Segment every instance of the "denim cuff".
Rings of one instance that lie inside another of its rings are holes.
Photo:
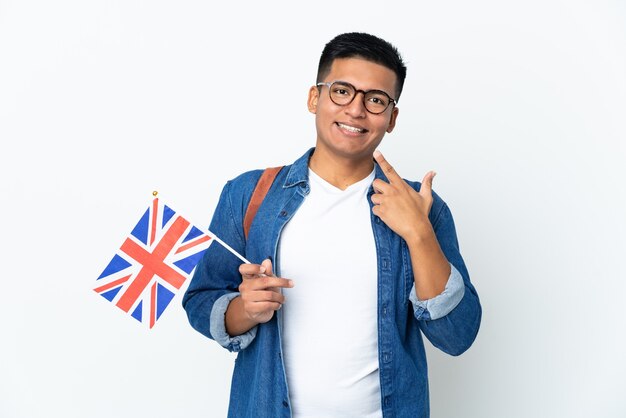
[[[232,337],[227,333],[225,323],[225,314],[229,304],[234,298],[240,295],[239,291],[225,294],[216,300],[211,311],[210,320],[210,332],[215,341],[225,348],[232,352],[237,352],[246,348],[252,342],[256,335],[258,327],[254,327],[244,334]]]
[[[465,288],[464,282],[462,276],[454,266],[450,263],[451,269],[451,273],[446,284],[445,288],[442,293],[430,299],[422,300],[418,300],[415,289],[415,284],[412,286],[409,298],[413,305],[414,313],[415,317],[419,320],[435,320],[443,317],[453,310],[457,306],[464,296]]]

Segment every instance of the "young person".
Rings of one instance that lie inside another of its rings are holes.
[[[427,173],[421,183],[403,180],[377,149],[385,134],[393,131],[399,114],[397,105],[407,70],[396,48],[386,41],[367,33],[345,33],[334,38],[325,46],[320,59],[316,84],[309,89],[308,110],[315,115],[316,145],[292,164],[281,168],[256,215],[246,238],[244,232],[244,215],[262,169],[247,172],[226,183],[209,228],[254,264],[242,264],[219,244],[210,246],[197,269],[182,302],[192,327],[238,354],[233,374],[229,410],[229,417],[429,417],[427,366],[422,334],[438,349],[455,356],[468,349],[477,335],[481,318],[480,302],[460,254],[452,214],[442,199],[432,191],[433,172]]]

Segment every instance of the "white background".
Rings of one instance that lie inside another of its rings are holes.
[[[224,417],[234,356],[189,327],[178,295],[151,332],[92,291],[96,279],[148,205],[156,188],[163,200],[198,226],[207,227],[224,181],[247,169],[290,163],[314,143],[314,122],[305,102],[323,45],[338,33],[355,30],[372,32],[396,44],[409,65],[397,128],[380,147],[403,177],[420,180],[426,171],[436,169],[435,189],[453,209],[462,251],[484,308],[482,326],[473,348],[457,359],[440,353],[428,343],[433,418],[572,417],[618,418],[626,416],[626,331],[624,305],[626,243],[626,4],[616,1],[434,1],[254,2],[66,0],[54,1],[0,0],[0,179],[2,259],[0,305],[0,417]]]

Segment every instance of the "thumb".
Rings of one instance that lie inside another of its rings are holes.
[[[261,264],[261,266],[265,268],[265,270],[264,274],[268,276],[272,276],[273,274],[272,267],[272,263],[270,259],[265,259]]]
[[[422,183],[419,193],[425,195],[431,195],[432,193],[432,186],[433,180],[436,175],[436,171],[429,171],[424,177]]]

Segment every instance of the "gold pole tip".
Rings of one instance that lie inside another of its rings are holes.
[[[156,190],[152,192],[152,193],[155,198],[158,194],[158,190],[157,192]]]

